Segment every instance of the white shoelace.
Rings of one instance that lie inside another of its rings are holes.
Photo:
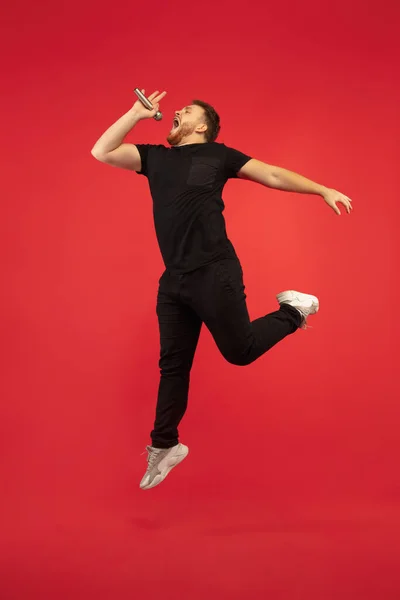
[[[152,468],[161,450],[162,449],[157,449],[153,448],[150,446],[146,446],[146,450],[141,454],[141,456],[145,454],[147,450],[148,455],[147,458],[148,466],[148,470]]]

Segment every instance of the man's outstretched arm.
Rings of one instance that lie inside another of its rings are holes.
[[[337,191],[318,184],[300,175],[282,168],[266,164],[255,159],[250,159],[237,174],[239,178],[253,181],[268,187],[285,191],[307,194],[314,194],[322,196],[327,204],[339,215],[341,214],[337,204],[340,203],[344,205],[348,214],[352,211],[351,199]]]

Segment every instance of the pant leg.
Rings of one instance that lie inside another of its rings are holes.
[[[243,272],[239,261],[234,259],[227,259],[212,264],[192,274],[187,283],[187,293],[190,298],[190,304],[197,314],[204,322],[212,334],[219,349],[228,362],[238,365],[248,365],[261,356],[280,341],[297,330],[301,323],[301,314],[294,308],[284,304],[278,310],[250,322],[246,301],[245,287],[243,283]]]
[[[152,446],[158,448],[168,448],[178,444],[178,426],[187,408],[191,367],[198,342],[202,324],[201,320],[190,307],[184,305],[180,298],[180,280],[166,271],[160,281],[157,302],[157,311],[160,333],[160,359],[159,363],[161,374],[156,411],[156,417],[153,431],[151,432]]]

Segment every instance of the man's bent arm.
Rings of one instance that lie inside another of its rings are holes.
[[[124,139],[127,135],[142,118],[135,110],[131,109],[112,125],[105,132],[99,139],[92,148],[91,153],[97,160],[118,167],[134,170],[141,170],[141,161],[139,153],[137,149],[133,144],[123,143]]]

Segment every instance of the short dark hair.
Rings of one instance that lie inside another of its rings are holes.
[[[207,130],[205,134],[207,142],[214,142],[218,136],[221,128],[220,125],[220,118],[214,108],[209,104],[200,100],[193,100],[191,104],[199,106],[204,109],[205,115],[205,121],[207,126]]]

